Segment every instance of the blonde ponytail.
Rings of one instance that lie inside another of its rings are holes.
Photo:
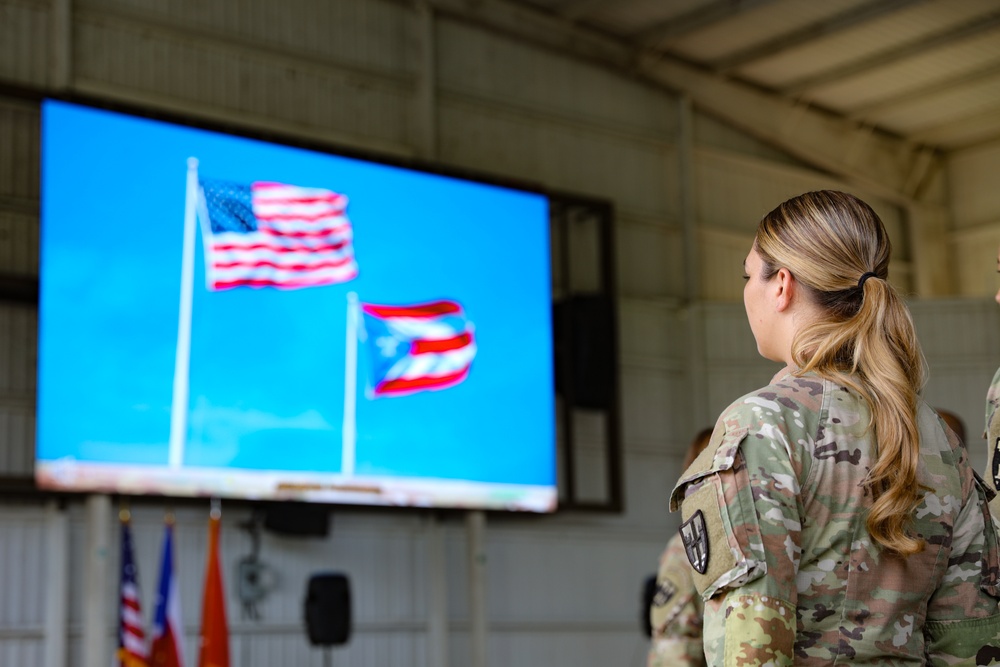
[[[764,277],[772,276],[779,267],[787,267],[819,306],[823,315],[800,330],[792,344],[793,359],[803,373],[810,371],[856,391],[870,408],[876,458],[866,481],[874,501],[867,518],[868,533],[886,551],[903,556],[919,552],[925,544],[909,532],[915,507],[921,502],[922,490],[917,482],[920,442],[916,416],[918,393],[924,382],[925,365],[909,311],[887,279],[890,244],[880,219],[867,204],[850,195],[832,190],[804,194],[780,205],[761,221],[755,245],[764,262]]]

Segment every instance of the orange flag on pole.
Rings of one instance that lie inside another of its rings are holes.
[[[224,588],[219,553],[219,539],[221,519],[221,508],[218,500],[213,500],[209,526],[209,544],[203,602],[198,667],[229,667],[229,641],[225,607]]]

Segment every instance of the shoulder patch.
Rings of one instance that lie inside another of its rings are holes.
[[[687,557],[694,570],[703,576],[707,570],[709,559],[709,543],[704,516],[702,510],[697,510],[691,517],[680,526],[680,532]]]
[[[1000,435],[994,437],[992,457],[992,472],[994,485],[993,489],[1000,489]]]

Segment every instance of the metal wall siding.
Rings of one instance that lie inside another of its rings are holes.
[[[677,107],[672,97],[642,83],[624,78],[607,69],[486,32],[462,23],[442,19],[436,24],[439,41],[438,70],[439,85],[445,92],[479,98],[489,105],[507,105],[550,116],[592,125],[599,133],[614,130],[673,142],[677,129]]]
[[[43,641],[39,639],[8,639],[0,642],[0,664],[15,666],[40,665],[44,664],[45,647]]]
[[[36,277],[38,273],[39,251],[39,227],[37,214],[27,214],[0,208],[0,272],[27,277]]]
[[[678,424],[687,424],[690,407],[690,399],[685,393],[684,384],[679,377],[672,377],[668,374],[658,370],[634,369],[621,377],[622,431],[626,442],[632,439],[651,441],[670,442],[676,439],[676,429]]]
[[[48,72],[48,50],[50,32],[49,3],[26,0],[0,0],[0,81],[5,81],[39,86],[46,84]]]
[[[340,66],[369,68],[399,73],[412,72],[417,64],[408,54],[408,33],[414,15],[405,4],[380,0],[358,0],[350,2],[316,2],[312,0],[288,0],[278,3],[268,0],[242,0],[238,2],[190,2],[186,0],[83,0],[77,4],[79,13],[120,18],[142,24],[160,26],[191,33],[203,42],[241,41],[249,48],[280,50],[306,58],[325,60],[332,69]]]
[[[45,526],[42,513],[31,509],[20,511],[5,507],[0,514],[0,572],[5,573],[3,584],[3,594],[0,598],[0,629],[34,636],[38,638],[37,632],[43,621],[44,577],[46,559]],[[2,662],[4,665],[27,664]],[[6,645],[6,641],[0,641],[0,646]]]
[[[0,103],[0,187],[0,198],[13,198],[13,202],[0,202],[0,207],[9,209],[12,205],[19,211],[29,210],[37,205],[39,193],[39,114],[36,107],[15,102]]]
[[[22,477],[32,475],[34,456],[34,422],[37,314],[34,308],[20,304],[0,304],[0,474]]]
[[[269,55],[238,46],[205,43],[182,33],[159,30],[144,30],[141,24],[91,17],[79,24],[76,74],[84,84],[98,84],[103,91],[121,89],[121,95],[143,94],[166,100],[195,104],[237,115],[244,112],[261,119],[268,118],[305,129],[335,129],[341,133],[402,145],[408,138],[408,112],[411,85],[406,80],[389,75],[358,74],[320,65],[312,61]]]
[[[478,171],[488,169],[490,173],[529,182],[535,181],[556,189],[626,202],[630,208],[652,217],[670,217],[677,203],[669,197],[666,185],[674,181],[665,148],[654,143],[594,132],[560,122],[518,114],[500,105],[494,107],[442,97],[439,112],[439,148],[442,161]]]
[[[995,186],[996,180],[995,175],[1000,167],[1000,141],[952,154],[947,159],[948,182],[951,193],[950,207],[956,230],[986,224],[995,224],[1000,229],[1000,192]]]
[[[684,263],[681,231],[676,228],[645,224],[629,224],[626,219],[616,226],[616,261],[618,268],[618,292],[625,298],[669,297],[683,293],[684,283]]]

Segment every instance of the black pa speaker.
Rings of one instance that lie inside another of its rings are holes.
[[[282,502],[266,505],[263,512],[264,520],[264,528],[277,534],[294,537],[326,537],[329,533],[329,511],[326,506],[301,502]]]
[[[308,637],[311,645],[328,646],[347,644],[351,629],[351,606],[349,581],[346,575],[338,573],[324,573],[311,576],[308,582],[305,603],[305,618]]]
[[[610,297],[599,294],[578,294],[554,303],[553,318],[555,357],[556,361],[555,376],[557,393],[564,396],[571,393],[573,406],[592,409],[610,409],[615,399],[615,383],[616,363],[614,346],[615,326],[614,302]]]

